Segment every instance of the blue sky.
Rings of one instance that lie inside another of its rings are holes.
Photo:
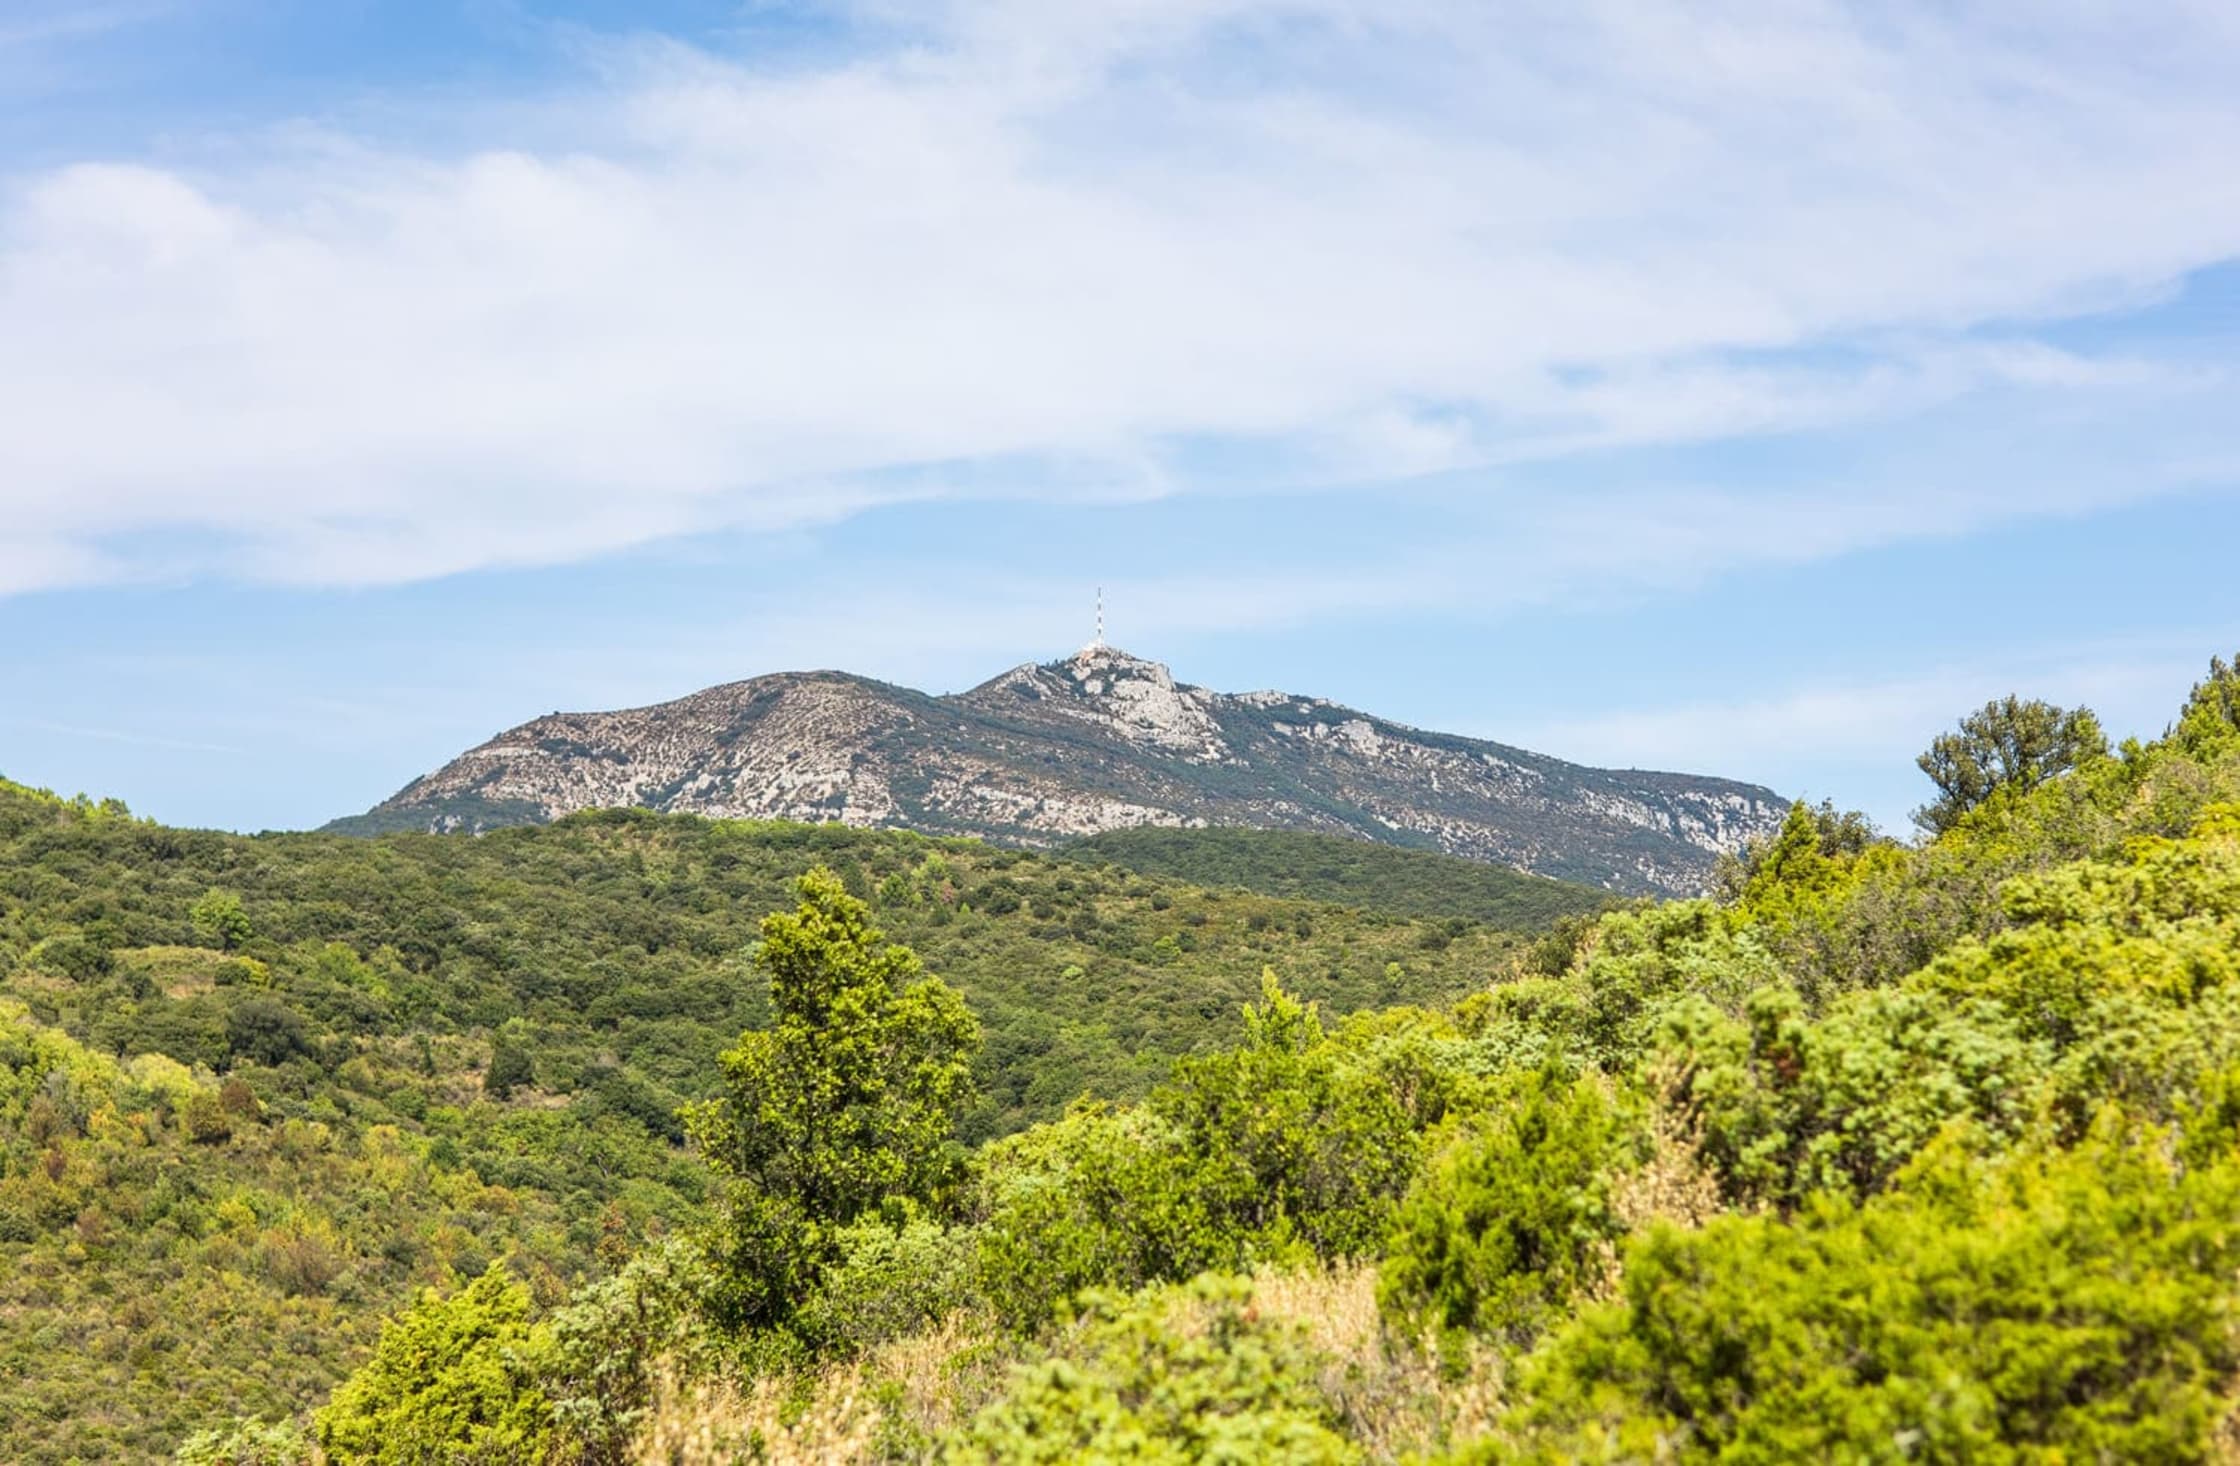
[[[1591,0],[1491,7],[1426,0],[948,0],[898,5],[12,0],[0,34],[0,772],[197,825],[292,828],[363,808],[462,748],[537,712],[631,705],[770,670],[831,665],[945,691],[1085,641],[1093,586],[1106,586],[1114,640],[1219,689],[1275,686],[1587,761],[1725,773],[1903,820],[1924,788],[1910,756],[1964,710],[2009,690],[2093,704],[2118,733],[2158,732],[2210,655],[2239,648],[2240,18],[2223,4],[2064,4],[2017,27],[2000,6]]]

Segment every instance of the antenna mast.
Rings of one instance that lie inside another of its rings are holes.
[[[1105,644],[1104,625],[1104,611],[1101,584],[1096,591],[1095,637],[1092,646],[1101,647]]]

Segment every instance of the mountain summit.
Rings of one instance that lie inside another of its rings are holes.
[[[1311,829],[1445,852],[1635,894],[1693,893],[1704,888],[1717,855],[1778,826],[1787,804],[1766,788],[1692,775],[1592,769],[1504,745],[1417,730],[1314,698],[1275,692],[1223,694],[1176,682],[1166,667],[1099,642],[1061,661],[1021,665],[963,693],[938,697],[840,672],[783,673],[730,683],[645,709],[553,714],[510,729],[331,830],[473,830],[546,821],[583,808],[630,805],[715,816],[847,822],[1040,846],[1141,824]]]

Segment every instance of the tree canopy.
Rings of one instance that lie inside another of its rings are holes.
[[[764,919],[754,965],[769,979],[770,1025],[747,1033],[720,1060],[723,1094],[688,1111],[687,1133],[726,1184],[718,1200],[722,1219],[715,1246],[727,1265],[722,1314],[736,1324],[775,1323],[814,1284],[839,1232],[872,1210],[941,1205],[955,1189],[963,1167],[955,1127],[973,1092],[972,1066],[980,1031],[955,989],[923,973],[915,953],[887,942],[837,875],[820,867],[801,878],[799,907]]]
[[[1938,796],[1915,812],[1915,821],[1930,834],[1941,834],[2002,790],[2025,792],[2046,780],[2107,755],[2109,745],[2090,709],[2062,709],[2052,704],[2009,695],[1989,702],[1963,719],[1956,730],[1939,735],[1916,761],[1938,790]]]

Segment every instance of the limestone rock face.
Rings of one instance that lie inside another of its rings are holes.
[[[1446,852],[1634,894],[1693,894],[1706,886],[1715,857],[1778,827],[1787,803],[1765,788],[1692,775],[1593,769],[1499,744],[1415,730],[1314,698],[1267,691],[1227,695],[1175,682],[1166,666],[1099,644],[1058,662],[1022,665],[964,693],[937,697],[839,672],[784,673],[723,685],[650,708],[542,717],[500,734],[335,829],[364,834],[388,829],[472,830],[545,821],[585,808],[632,806],[716,816],[845,822],[1040,846],[1134,825],[1235,825],[1316,830]]]
[[[1087,648],[1069,659],[1049,664],[1025,664],[961,696],[959,702],[1000,714],[1008,699],[1036,704],[1048,715],[1072,720],[1127,742],[1196,762],[1215,763],[1231,756],[1217,715],[1221,698],[1202,689],[1177,685],[1166,666],[1102,645]]]

